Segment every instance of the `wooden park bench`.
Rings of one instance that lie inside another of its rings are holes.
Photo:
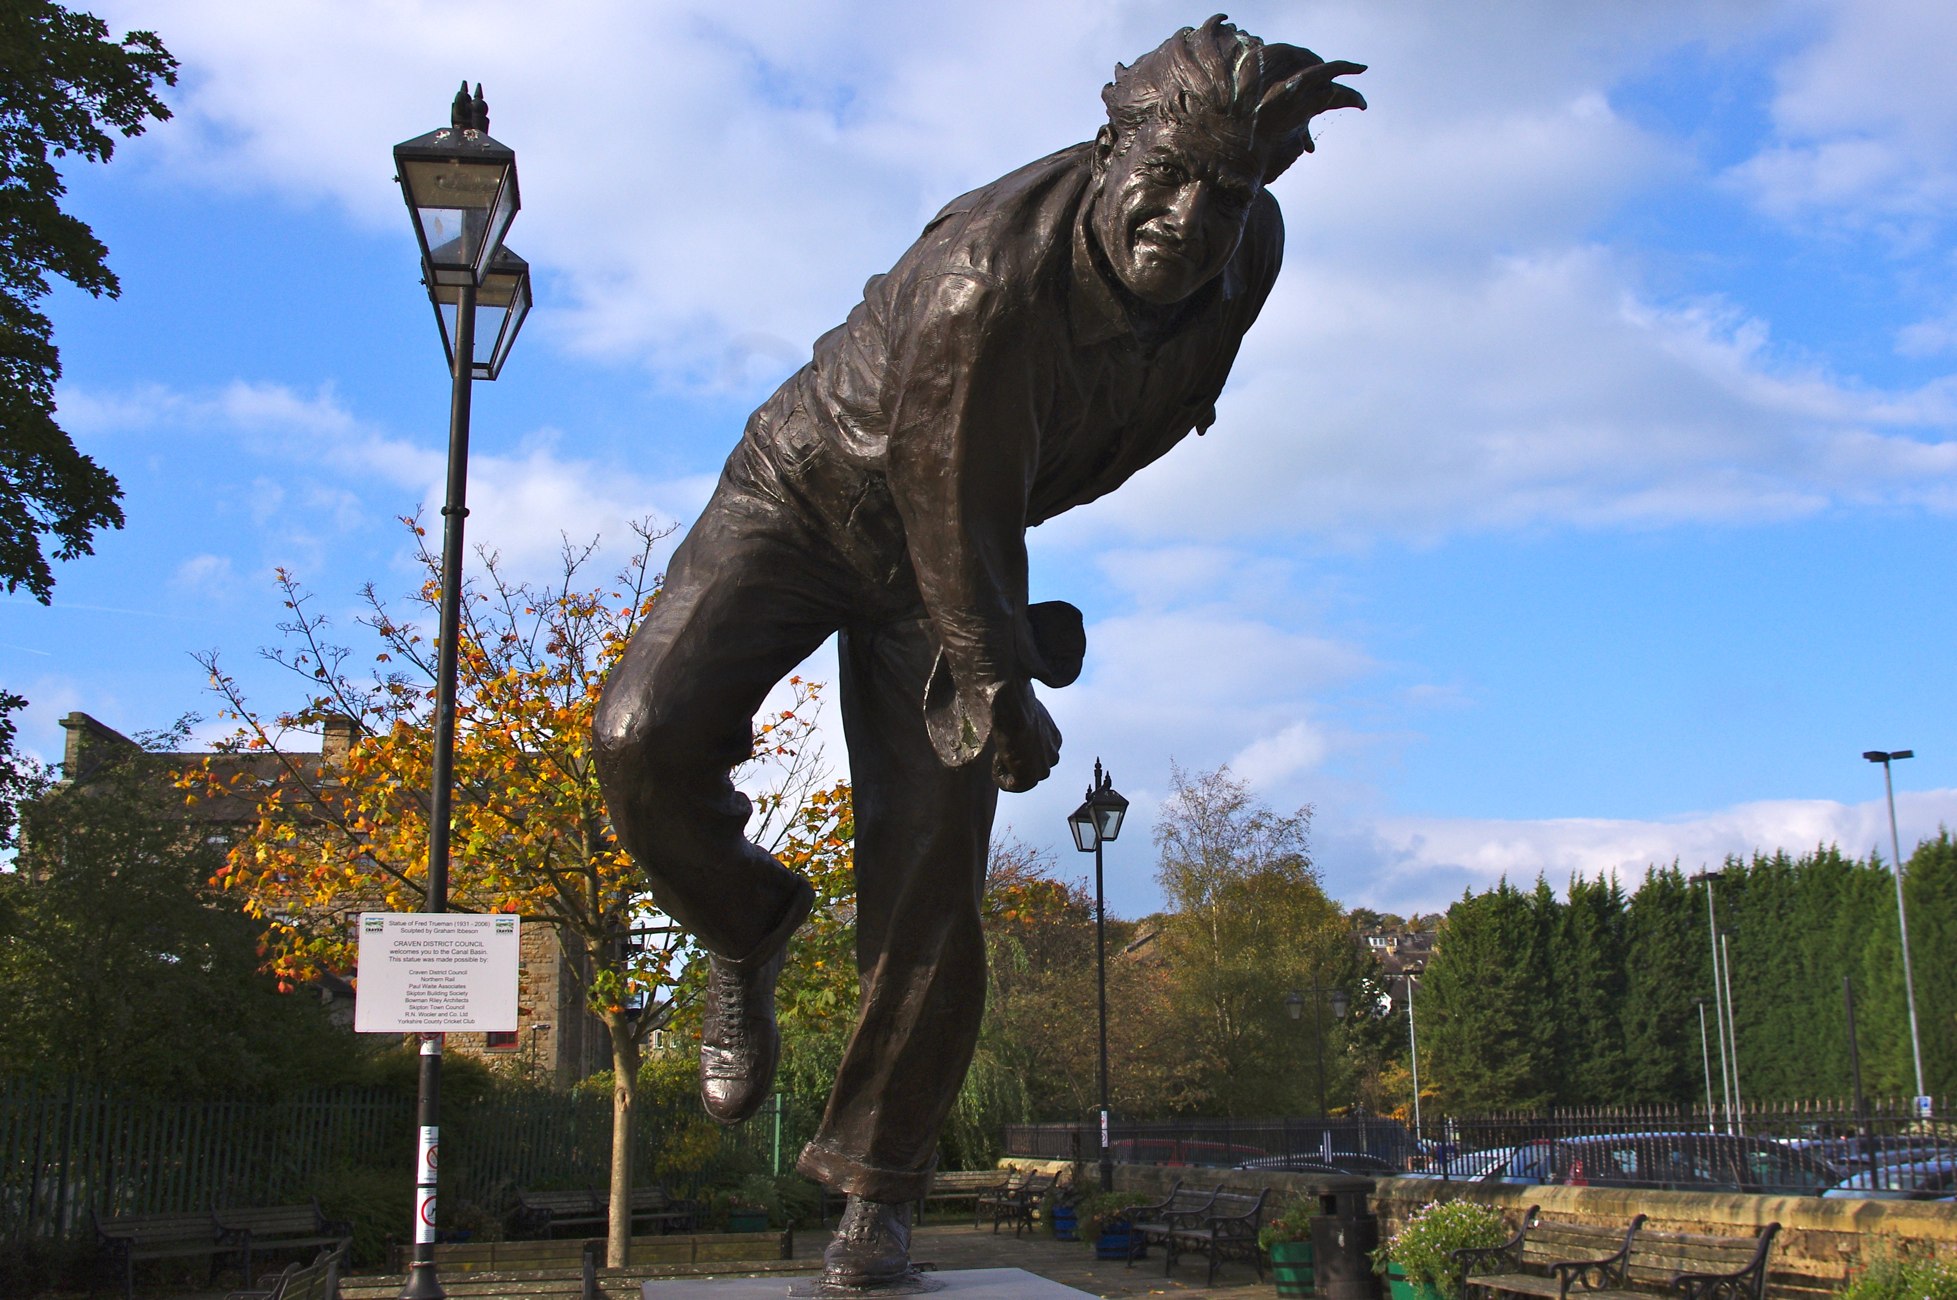
[[[277,1273],[269,1273],[260,1278],[256,1286],[227,1293],[223,1300],[339,1300],[339,1281],[346,1268],[346,1248],[342,1246],[320,1251],[311,1264],[291,1263]]]
[[[974,1227],[986,1213],[991,1213],[995,1235],[1001,1223],[1012,1222],[1017,1237],[1034,1226],[1034,1217],[1044,1199],[1054,1188],[1057,1175],[1036,1173],[1016,1174],[1001,1188],[979,1194],[975,1201]]]
[[[552,1237],[559,1229],[602,1230],[609,1224],[609,1195],[605,1191],[518,1191],[518,1205],[510,1223],[514,1235]],[[696,1203],[671,1197],[663,1186],[634,1189],[629,1206],[633,1229],[642,1224],[652,1225],[659,1233],[692,1231],[697,1226],[701,1211]]]
[[[1770,1222],[1756,1237],[1645,1231],[1646,1217],[1638,1214],[1622,1232],[1611,1226],[1541,1221],[1536,1207],[1531,1207],[1516,1235],[1503,1246],[1456,1251],[1453,1259],[1463,1267],[1470,1297],[1503,1293],[1536,1297],[1540,1300],[1565,1300],[1574,1292],[1589,1300],[1642,1300],[1653,1292],[1670,1292],[1685,1300],[1716,1296],[1723,1300],[1765,1300],[1768,1255],[1780,1225]]]
[[[1131,1267],[1135,1259],[1143,1256],[1150,1244],[1166,1244],[1168,1234],[1179,1222],[1197,1222],[1208,1211],[1223,1188],[1222,1183],[1207,1191],[1196,1188],[1185,1188],[1179,1178],[1163,1201],[1137,1207],[1129,1213],[1130,1231],[1127,1265]]]
[[[241,1255],[243,1276],[251,1277],[255,1256],[262,1258],[287,1249],[307,1252],[332,1251],[350,1247],[354,1229],[349,1221],[328,1219],[315,1199],[306,1203],[276,1206],[236,1207],[217,1210],[213,1216],[222,1244]]]
[[[971,1201],[975,1207],[979,1198],[986,1194],[1005,1190],[1009,1184],[1008,1176],[995,1170],[935,1171],[929,1189],[917,1202],[917,1216],[920,1222],[931,1205]]]
[[[1199,1217],[1176,1220],[1164,1235],[1165,1255],[1164,1276],[1168,1274],[1184,1250],[1200,1251],[1206,1256],[1208,1265],[1206,1285],[1213,1285],[1216,1269],[1225,1258],[1245,1258],[1254,1264],[1260,1284],[1263,1280],[1262,1255],[1257,1240],[1270,1190],[1255,1191],[1219,1188],[1207,1210]]]
[[[91,1210],[91,1219],[97,1240],[100,1271],[119,1276],[126,1299],[133,1296],[135,1265],[140,1262],[170,1259],[206,1257],[210,1260],[209,1284],[214,1284],[222,1261],[227,1257],[243,1258],[238,1246],[224,1243],[219,1226],[208,1211],[134,1214],[105,1217]],[[95,1292],[91,1281],[90,1296]]]

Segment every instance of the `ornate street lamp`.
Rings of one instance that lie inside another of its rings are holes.
[[[465,80],[451,105],[451,124],[397,145],[393,150],[397,176],[413,218],[423,264],[431,284],[473,287],[483,285],[496,252],[520,204],[514,152],[488,135],[488,114],[480,83],[471,97]]]
[[[1350,1005],[1349,994],[1342,988],[1334,988],[1328,991],[1321,988],[1316,970],[1313,974],[1311,1001],[1314,1009],[1315,1035],[1317,1054],[1317,1083],[1319,1118],[1324,1119],[1328,1115],[1323,1044],[1324,1030],[1322,1008],[1328,1000],[1335,1020],[1343,1021]],[[1298,990],[1292,990],[1283,998],[1287,1016],[1294,1022],[1301,1020],[1305,1002],[1305,996]],[[1329,999],[1324,996],[1329,991]]]
[[[496,380],[533,302],[528,262],[505,247],[498,248],[475,298],[475,323],[470,367],[473,380]],[[461,300],[466,287],[431,283],[429,290],[449,368],[454,370]]]
[[[1095,853],[1096,938],[1099,1015],[1099,1141],[1101,1190],[1113,1191],[1113,1166],[1110,1139],[1109,1073],[1107,1037],[1107,1009],[1102,845],[1117,838],[1130,802],[1114,790],[1097,757],[1093,779],[1083,803],[1069,816],[1069,826],[1079,851]]]
[[[514,152],[489,137],[487,107],[479,84],[472,97],[465,82],[451,105],[451,125],[400,144],[393,149],[396,171],[420,247],[423,280],[435,310],[452,381],[437,661],[437,690],[430,793],[428,872],[424,912],[446,912],[458,662],[459,612],[471,397],[474,380],[496,378],[531,304],[527,262],[502,247],[502,239],[519,206]],[[443,1300],[434,1257],[442,1034],[422,1034],[418,1114],[419,1128],[413,1258],[401,1300]],[[478,347],[479,314],[488,312],[487,347]]]

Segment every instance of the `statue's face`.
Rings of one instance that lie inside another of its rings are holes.
[[[1123,151],[1116,153],[1107,131],[1096,144],[1096,167],[1101,179],[1089,216],[1089,228],[1122,284],[1141,300],[1161,306],[1178,302],[1195,292],[1221,271],[1237,249],[1253,202],[1261,187],[1261,166],[1247,132],[1234,123],[1216,121],[1192,123],[1151,120],[1134,132]]]

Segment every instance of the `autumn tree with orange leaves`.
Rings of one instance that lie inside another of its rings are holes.
[[[650,560],[660,533],[640,523],[635,552],[611,584],[586,586],[597,543],[566,547],[547,586],[515,579],[493,553],[479,551],[480,575],[464,583],[458,657],[449,909],[460,912],[508,912],[554,928],[591,1011],[607,1030],[613,1066],[610,1263],[627,1263],[633,1115],[644,1043],[685,1005],[693,950],[684,935],[658,914],[606,817],[590,753],[591,718],[606,675],[658,597]],[[246,801],[251,817],[232,845],[216,882],[243,896],[247,910],[264,923],[269,964],[287,982],[354,969],[357,912],[417,910],[425,893],[437,649],[417,620],[437,621],[441,565],[417,519],[407,519],[424,578],[404,617],[368,584],[359,623],[375,642],[370,675],[292,574],[276,576],[288,612],[281,645],[262,653],[307,683],[300,706],[268,715],[255,710],[213,653],[200,659],[238,732],[217,757],[179,776],[188,800]],[[834,832],[849,803],[846,785],[811,795],[821,773],[820,751],[810,742],[819,688],[797,678],[790,707],[757,721],[754,760],[769,788],[756,798],[756,839],[805,871],[848,847]],[[351,720],[352,741],[338,762],[289,747],[295,735],[320,732],[335,718]],[[230,756],[261,755],[248,766]]]

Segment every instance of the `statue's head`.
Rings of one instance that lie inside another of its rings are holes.
[[[1197,28],[1185,28],[1130,66],[1117,66],[1114,81],[1102,90],[1110,117],[1094,143],[1095,190],[1088,226],[1119,280],[1142,301],[1164,305],[1185,299],[1221,271],[1235,251],[1260,188],[1313,148],[1308,125],[1318,113],[1341,107],[1365,107],[1362,96],[1333,78],[1363,71],[1363,65],[1324,61],[1305,48],[1262,42],[1216,16]]]

